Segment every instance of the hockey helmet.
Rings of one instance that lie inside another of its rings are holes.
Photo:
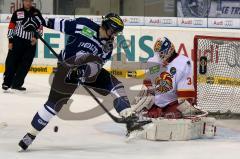
[[[102,24],[103,27],[107,30],[111,29],[114,33],[118,33],[122,32],[124,28],[124,24],[121,18],[117,14],[113,13],[108,13],[107,15],[103,17]]]
[[[171,57],[175,52],[175,46],[173,44],[168,38],[165,37],[157,39],[154,45],[154,52],[158,54],[161,60],[165,61]]]

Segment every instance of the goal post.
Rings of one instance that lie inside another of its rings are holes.
[[[234,118],[236,117],[240,119],[240,38],[210,36],[198,35],[194,37],[194,48],[193,52],[194,70],[194,81],[196,92],[196,102],[197,106],[204,110],[208,111],[210,115],[215,115],[215,117],[226,118]]]

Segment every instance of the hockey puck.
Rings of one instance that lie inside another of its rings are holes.
[[[0,123],[0,128],[4,128],[8,126],[9,125],[5,122],[1,122],[3,123]]]
[[[58,126],[55,126],[54,128],[54,132],[58,132]]]

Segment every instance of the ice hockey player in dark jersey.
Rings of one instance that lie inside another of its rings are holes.
[[[48,19],[46,27],[63,32],[64,33],[70,35],[65,49],[61,52],[60,56],[63,62],[58,62],[58,67],[53,80],[49,96],[46,102],[34,116],[31,123],[31,128],[19,143],[21,150],[26,150],[38,134],[41,131],[46,127],[51,118],[55,116],[67,102],[79,85],[80,83],[90,87],[98,93],[105,96],[110,94],[113,98],[113,103],[114,107],[120,116],[128,120],[127,126],[128,132],[139,131],[143,130],[142,128],[143,124],[138,121],[138,117],[133,113],[127,96],[125,92],[123,84],[116,78],[103,68],[104,63],[111,58],[113,47],[113,40],[124,28],[124,24],[121,18],[117,14],[109,13],[103,18],[101,26],[95,23],[89,19],[85,18],[78,18],[73,20],[57,19]],[[29,25],[24,28],[33,29],[34,25]]]

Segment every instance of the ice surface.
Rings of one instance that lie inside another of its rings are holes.
[[[124,125],[117,124],[111,121],[107,115],[103,115],[93,119],[82,121],[65,121],[55,117],[50,123],[39,135],[27,153],[17,153],[17,144],[29,128],[30,123],[33,116],[39,108],[43,105],[47,98],[49,92],[48,75],[34,75],[32,74],[27,77],[25,86],[29,89],[26,94],[14,93],[0,93],[0,121],[7,122],[8,126],[0,130],[0,159],[60,159],[104,159],[108,158],[115,159],[121,159],[125,158],[134,159],[151,159],[155,158],[162,159],[222,159],[239,158],[240,136],[240,121],[219,121],[218,135],[215,139],[209,140],[205,139],[201,140],[170,142],[156,142],[143,140],[139,140],[129,143],[125,143],[125,130]],[[86,110],[96,106],[95,102],[90,97],[75,95],[74,98],[73,108],[74,112]],[[56,134],[53,130],[54,126],[58,126],[59,130]]]

